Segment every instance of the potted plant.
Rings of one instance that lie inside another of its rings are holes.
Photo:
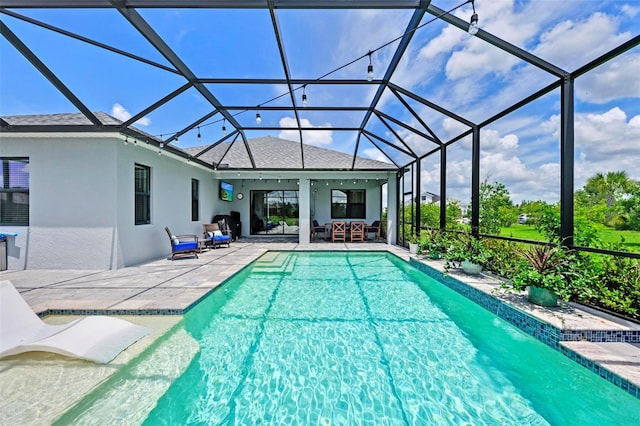
[[[570,253],[561,246],[539,246],[535,245],[524,249],[519,249],[518,253],[524,261],[523,265],[512,276],[512,287],[517,291],[523,291],[526,287],[528,291],[528,300],[532,303],[542,306],[551,307],[557,306],[558,296],[562,295],[564,299],[569,293],[568,278],[572,274]]]
[[[417,254],[419,250],[419,240],[418,236],[412,234],[408,236],[409,248],[411,254]]]
[[[419,246],[420,244],[419,250],[423,253],[427,255],[431,259],[436,260],[441,258],[442,254],[445,250],[446,246],[446,238],[443,232],[439,230],[433,229],[428,231],[427,231],[426,235],[420,241]]]
[[[465,273],[472,274],[479,274],[482,270],[483,265],[487,263],[490,257],[490,253],[485,248],[480,239],[470,235],[466,235],[455,240],[447,249],[447,263],[444,268],[449,269],[457,264],[462,268]]]

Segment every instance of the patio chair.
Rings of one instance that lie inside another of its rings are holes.
[[[103,316],[89,316],[61,325],[51,325],[42,321],[34,312],[9,280],[0,281],[0,358],[32,351],[44,351],[105,364],[109,362],[125,349],[151,331],[145,327],[139,326],[118,318]]]
[[[217,222],[213,224],[203,224],[204,238],[208,240],[208,245],[215,249],[222,245],[226,243],[229,248],[230,244],[232,238],[230,230],[222,228]]]
[[[346,242],[346,222],[342,221],[336,221],[332,222],[332,233],[331,238],[332,242],[340,241],[345,242]]]
[[[326,240],[328,236],[328,232],[325,225],[319,225],[318,221],[314,219],[312,223],[312,236],[315,240],[316,239],[318,235],[318,233],[322,233],[323,234],[323,238]]]
[[[378,240],[380,237],[380,229],[381,223],[378,219],[370,225],[365,226],[365,237],[368,238],[369,234],[373,233],[375,234],[375,238],[373,239]]]
[[[354,221],[350,223],[350,241],[353,242],[358,241],[363,242],[364,240],[366,223],[362,221]]]
[[[192,255],[198,258],[199,245],[198,241],[198,237],[195,235],[177,235],[172,234],[168,227],[165,227],[165,231],[166,231],[169,237],[171,245],[172,255],[172,261],[176,256],[187,255]]]

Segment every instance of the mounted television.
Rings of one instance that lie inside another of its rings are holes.
[[[222,181],[220,181],[219,195],[221,200],[226,201],[233,201],[233,185],[230,183]]]

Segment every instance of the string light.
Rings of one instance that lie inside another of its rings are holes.
[[[224,119],[223,120],[222,130],[223,134],[226,134],[227,133],[226,124],[226,118]]]
[[[405,37],[407,33],[405,33],[379,46],[373,50],[369,50],[367,54],[358,57],[318,77],[314,80],[321,80],[361,60],[365,56],[369,56],[369,63],[367,69],[367,81],[372,82],[374,77],[373,73],[372,54],[377,51],[390,45]],[[469,34],[476,34],[479,29],[477,25],[478,18],[475,9],[474,0],[466,0],[460,4],[422,23],[410,31],[414,32],[439,19],[463,7],[468,3],[472,3],[474,13],[471,18],[471,23],[469,30]],[[290,94],[290,92],[286,92],[269,99],[261,104],[267,104]],[[305,106],[306,94],[304,88],[306,87],[306,83],[303,87],[303,106]],[[230,116],[232,117],[247,112],[248,108]],[[217,120],[212,122],[203,124],[202,126],[208,126],[220,122]],[[224,123],[227,119],[223,119],[223,124],[222,128],[226,135],[226,127]]]
[[[261,116],[259,112],[257,112],[256,115],[256,122],[259,126],[262,122]]]
[[[470,24],[468,30],[469,35],[476,35],[479,29],[478,22],[478,16],[475,10],[475,5],[473,0],[471,0],[472,7],[473,9],[473,13],[470,19]]]
[[[125,146],[128,145],[128,136],[125,136],[124,144]]]
[[[307,84],[303,85],[302,103],[302,106],[305,107],[308,105],[306,90],[306,85]]]
[[[201,137],[200,128],[198,125],[198,128],[197,139],[200,144],[201,141]]]

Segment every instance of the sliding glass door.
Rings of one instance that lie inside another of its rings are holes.
[[[299,194],[297,190],[257,190],[251,192],[251,212],[250,231],[251,235],[299,235]]]

